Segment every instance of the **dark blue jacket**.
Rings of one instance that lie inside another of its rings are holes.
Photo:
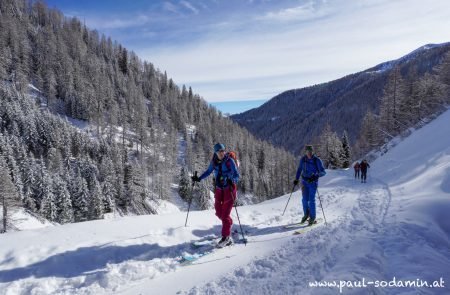
[[[300,179],[301,176],[302,178],[302,183],[304,184],[308,184],[307,179],[315,175],[321,177],[327,174],[323,166],[323,164],[321,160],[315,155],[314,154],[310,160],[307,156],[303,156],[300,161],[299,166],[297,170],[296,179]]]
[[[236,185],[240,176],[235,163],[233,159],[226,154],[225,157],[220,161],[214,157],[210,164],[208,168],[199,178],[202,180],[210,175],[214,170],[216,188],[217,187],[223,188],[228,186],[228,180],[230,179]]]

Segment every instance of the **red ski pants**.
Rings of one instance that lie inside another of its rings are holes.
[[[215,192],[215,213],[218,218],[222,221],[222,236],[226,237],[231,235],[231,229],[233,221],[230,215],[234,204],[236,193],[236,186],[233,185],[232,187],[228,187],[222,188],[216,187]]]

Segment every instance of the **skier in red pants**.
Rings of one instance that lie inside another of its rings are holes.
[[[218,143],[214,147],[214,154],[208,169],[198,178],[195,174],[192,178],[192,181],[200,182],[202,180],[206,178],[214,171],[215,179],[215,207],[216,215],[222,222],[222,237],[217,246],[221,248],[227,246],[232,245],[233,241],[231,237],[231,229],[233,222],[230,215],[236,198],[237,187],[236,185],[240,177],[235,160],[233,159],[232,152],[228,153],[225,152],[225,145]]]

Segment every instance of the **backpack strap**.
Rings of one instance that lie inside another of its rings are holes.
[[[318,173],[320,173],[319,167],[318,164],[318,160],[317,156],[314,155],[313,158],[314,156],[314,162]]]
[[[303,159],[303,165],[304,163],[303,168],[303,174],[307,175],[306,174],[306,161],[307,157],[305,156],[304,155],[302,161]]]
[[[231,169],[231,165],[230,160],[232,159],[229,154],[228,152],[226,155],[227,158],[225,163],[228,169]]]
[[[318,164],[318,160],[317,156],[313,155],[313,157],[314,163],[318,173],[320,173],[320,172]],[[306,162],[307,158],[306,155],[304,155],[302,161],[303,159],[303,171],[305,175],[306,173]]]
[[[212,158],[211,161],[213,168],[214,170],[216,166],[216,154],[214,153]]]

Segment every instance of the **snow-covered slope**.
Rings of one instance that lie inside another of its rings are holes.
[[[249,241],[248,245],[239,244],[200,258],[194,265],[181,266],[176,259],[184,253],[196,253],[190,242],[220,232],[220,224],[212,211],[196,211],[189,214],[189,227],[184,227],[185,212],[148,216],[136,216],[66,225],[0,235],[0,294],[248,294],[338,294],[338,287],[309,287],[315,281],[374,281],[425,280],[429,282],[440,279],[449,282],[450,256],[450,223],[446,215],[450,208],[450,110],[414,133],[372,164],[367,185],[353,179],[351,171],[331,171],[321,181],[319,190],[328,224],[321,223],[296,237],[292,235],[293,229],[284,229],[284,225],[301,219],[299,192],[294,193],[285,216],[280,216],[289,196],[285,196],[256,205],[238,207],[239,215]],[[343,287],[342,292],[354,294],[450,294],[448,283],[444,288],[385,288],[369,285],[365,288]],[[233,210],[234,219],[237,226],[237,218]]]
[[[10,219],[8,225],[8,231],[21,230],[31,230],[48,227],[54,224],[45,219],[35,214],[28,212],[22,208],[14,208],[10,213]],[[0,212],[4,209],[0,206]]]

